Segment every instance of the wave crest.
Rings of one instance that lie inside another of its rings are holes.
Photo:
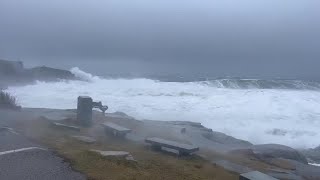
[[[320,83],[315,81],[290,80],[273,80],[253,79],[218,79],[214,80],[202,81],[199,83],[213,87],[219,88],[240,89],[291,89],[310,90],[319,90],[320,88]]]
[[[70,72],[75,75],[75,77],[80,79],[81,80],[85,81],[90,82],[96,81],[100,79],[98,76],[95,76],[91,74],[81,70],[81,69],[77,67],[74,67],[70,69]]]

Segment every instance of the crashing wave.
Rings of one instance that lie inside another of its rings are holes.
[[[82,71],[80,68],[76,67],[74,67],[70,69],[71,72],[75,77],[80,79],[81,80],[89,82],[91,82],[101,79],[97,76],[93,76],[92,74]]]
[[[121,111],[126,113],[130,116],[140,119],[147,119],[177,121],[196,121],[211,129],[254,143],[276,143],[288,145],[294,147],[304,147],[311,148],[319,146],[320,130],[320,91],[311,89],[316,89],[319,84],[309,84],[302,81],[241,79],[226,79],[192,82],[171,82],[148,79],[110,79],[100,78],[84,72],[77,68],[73,68],[72,72],[79,78],[86,81],[39,82],[35,84],[19,87],[11,87],[6,90],[16,97],[21,105],[25,107],[39,107],[65,109],[76,108],[76,100],[79,95],[88,95],[110,106],[109,112]]]
[[[217,79],[215,80],[203,81],[200,83],[205,84],[206,84],[213,87],[220,88],[242,89],[300,89],[319,90],[320,88],[320,83],[315,81],[290,80],[272,80],[252,79]]]

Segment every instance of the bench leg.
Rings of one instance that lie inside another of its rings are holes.
[[[161,146],[152,144],[151,148],[156,151],[161,151]]]
[[[118,132],[117,133],[117,137],[122,138],[124,138],[126,135],[126,133]]]
[[[116,138],[118,135],[117,131],[114,130],[113,133],[113,134]]]
[[[186,152],[181,151],[179,151],[179,156],[189,156],[191,154]]]

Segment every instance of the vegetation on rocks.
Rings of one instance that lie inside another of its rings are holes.
[[[17,104],[16,98],[10,95],[10,94],[6,92],[0,91],[0,108],[4,108],[15,109],[19,108],[19,106]]]

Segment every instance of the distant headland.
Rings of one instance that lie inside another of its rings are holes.
[[[0,88],[3,88],[8,86],[9,85],[19,85],[28,83],[33,82],[37,80],[46,81],[55,81],[63,79],[67,79],[68,80],[73,79],[77,79],[76,78],[70,71],[43,66],[39,66],[31,68],[25,68],[23,62],[21,61],[14,61],[4,60],[0,59]]]

